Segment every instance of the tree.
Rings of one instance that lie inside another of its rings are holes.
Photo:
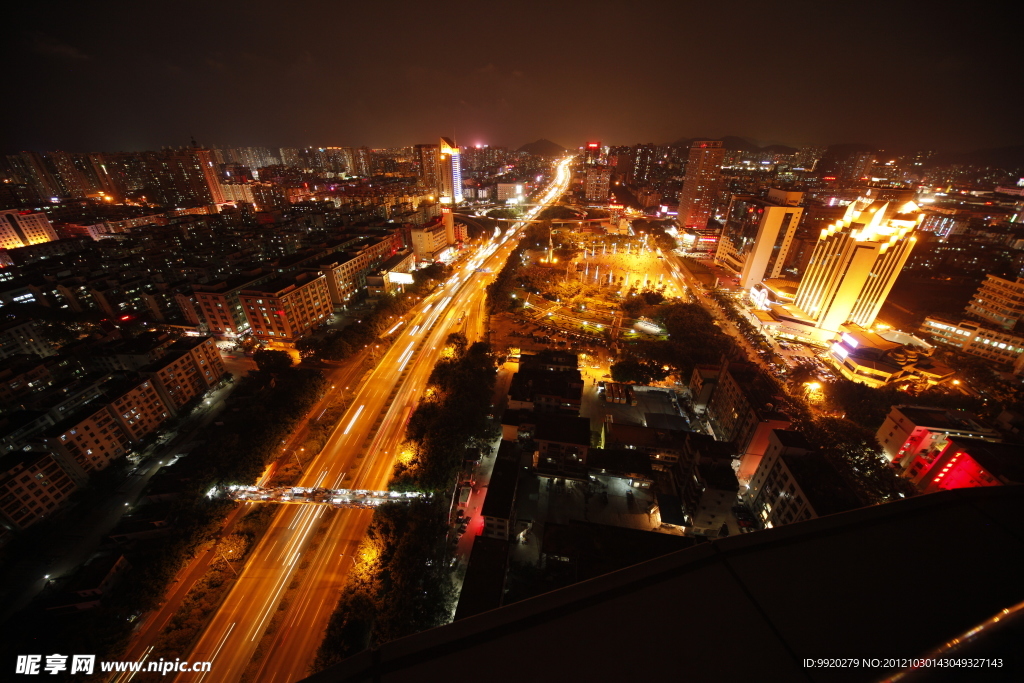
[[[555,205],[546,208],[538,214],[537,218],[544,220],[565,220],[580,219],[581,215],[574,209],[565,206]]]
[[[280,374],[289,370],[293,366],[293,361],[291,355],[284,351],[263,349],[253,353],[253,358],[257,365],[260,371],[270,374]]]
[[[458,332],[451,332],[446,339],[446,346],[451,346],[453,349],[454,355],[456,358],[460,358],[464,355],[469,342],[462,333]]]
[[[322,347],[322,342],[314,337],[310,336],[298,340],[295,345],[296,349],[302,358],[308,358],[318,354]]]
[[[610,369],[613,380],[617,382],[631,382],[644,385],[663,380],[667,377],[668,371],[658,364],[650,361],[641,361],[633,359],[627,359],[611,365]]]
[[[517,219],[522,217],[522,210],[510,207],[503,207],[490,210],[484,215],[487,217],[497,219]]]

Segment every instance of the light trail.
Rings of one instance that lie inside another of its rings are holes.
[[[365,408],[365,403],[364,405],[360,405],[352,419],[349,423],[345,429],[343,433],[347,435]]]

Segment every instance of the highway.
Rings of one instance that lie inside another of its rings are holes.
[[[321,505],[282,505],[227,597],[188,656],[189,661],[213,661],[211,672],[178,674],[178,682],[239,681],[253,659],[254,675],[249,680],[284,683],[305,677],[352,561],[352,555],[371,521],[371,510],[331,510]],[[392,473],[395,453],[410,413],[418,401],[449,332],[460,327],[463,312],[479,321],[479,306],[486,285],[518,243],[519,224],[485,247],[452,275],[449,280],[403,317],[404,323],[389,331],[395,338],[376,366],[350,387],[351,404],[323,450],[307,466],[298,486],[384,490]],[[546,189],[538,206],[526,214],[526,220],[563,194],[571,176],[571,157],[561,161],[553,183]],[[258,653],[256,648],[277,612],[284,613],[277,628]],[[317,529],[323,523],[330,525],[314,551],[306,552]],[[304,570],[283,611],[279,605],[302,566]]]

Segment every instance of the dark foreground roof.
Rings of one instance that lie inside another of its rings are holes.
[[[698,545],[587,581],[383,645],[379,649],[359,654],[306,680],[322,683],[344,681],[448,681],[456,672],[474,670],[473,676],[489,682],[646,680],[716,681],[878,681],[886,675],[886,669],[808,669],[803,666],[803,658],[854,657],[916,657],[1024,599],[1020,568],[1024,564],[1024,533],[1018,524],[1024,512],[1024,486],[946,491]],[[1003,652],[1004,666],[998,679],[986,677],[985,672],[958,680],[1024,680],[1019,650]]]

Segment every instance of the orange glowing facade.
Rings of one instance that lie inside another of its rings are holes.
[[[0,212],[0,249],[13,249],[57,240],[58,236],[45,213],[20,210],[5,210]]]

